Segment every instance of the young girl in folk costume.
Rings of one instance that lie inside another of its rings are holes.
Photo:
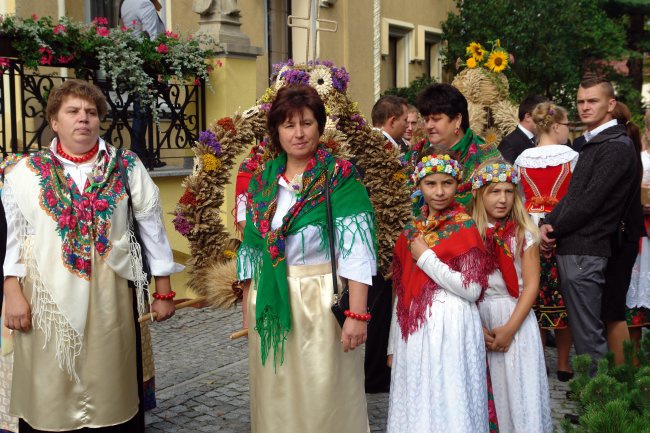
[[[472,219],[455,199],[458,183],[463,177],[461,165],[445,151],[433,148],[425,153],[415,168],[413,179],[425,203],[415,215],[399,237],[395,247],[393,263],[393,283],[396,299],[392,322],[390,352],[393,356],[390,400],[387,427],[388,432],[489,432],[485,356],[485,350],[479,314],[476,304],[487,282],[487,270],[483,242]]]
[[[473,208],[472,215],[481,234],[484,238],[487,252],[496,268],[489,276],[489,286],[479,306],[480,313],[488,356],[489,367],[500,431],[504,433],[515,432],[551,432],[553,427],[550,415],[549,394],[543,350],[535,316],[531,309],[539,290],[540,261],[539,256],[539,232],[526,212],[516,188],[519,179],[514,168],[503,160],[493,160],[480,165],[472,177]]]
[[[525,196],[525,207],[536,226],[547,213],[551,212],[560,199],[566,194],[573,170],[578,160],[578,153],[565,144],[569,134],[568,119],[566,110],[550,102],[544,102],[537,105],[532,112],[532,118],[536,126],[539,139],[536,147],[525,150],[516,160],[514,165],[520,174],[521,180],[520,186]],[[547,334],[550,330],[554,330],[558,355],[557,368],[557,379],[566,382],[573,377],[569,362],[569,354],[572,342],[571,334],[568,325],[566,309],[560,290],[561,281],[559,281],[556,257],[552,255],[541,258],[540,292],[534,307],[542,337],[542,344],[545,344]]]

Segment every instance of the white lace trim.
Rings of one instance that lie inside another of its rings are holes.
[[[43,332],[45,339],[45,346],[49,343],[52,336],[52,328],[54,331],[55,353],[58,366],[72,376],[78,384],[80,379],[76,371],[76,360],[83,348],[83,334],[76,331],[62,313],[45,286],[41,278],[34,253],[34,236],[27,236],[24,232],[19,234],[23,248],[22,254],[27,270],[27,277],[31,280],[33,289],[32,298],[32,314],[34,327]]]
[[[533,168],[545,168],[551,166],[555,166],[563,164],[567,162],[571,162],[571,171],[575,167],[579,154],[568,146],[564,145],[545,145],[527,149],[518,156],[514,165],[518,167]]]
[[[138,243],[133,230],[130,226],[128,229],[130,255],[129,256],[130,264],[133,271],[134,278],[133,282],[136,287],[137,306],[140,317],[149,311],[149,305],[148,292],[149,282],[143,268],[143,254],[141,245]],[[134,220],[133,224],[138,224]]]

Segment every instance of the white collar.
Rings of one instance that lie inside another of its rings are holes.
[[[532,140],[534,138],[534,134],[530,131],[524,127],[520,124],[517,125],[517,126],[528,138]]]
[[[580,155],[568,146],[557,144],[552,145],[538,146],[524,150],[518,157],[514,164],[515,166],[529,168],[543,168],[563,164],[571,161],[573,166]]]
[[[618,122],[615,118],[605,123],[590,131],[585,131],[584,136],[587,142],[591,140],[594,137],[605,130],[605,129],[609,128],[618,124]]]
[[[387,139],[392,143],[393,147],[397,149],[398,151],[400,150],[400,146],[394,138],[388,133],[385,130],[381,129],[380,130]]]

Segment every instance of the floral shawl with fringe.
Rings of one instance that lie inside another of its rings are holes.
[[[421,236],[439,259],[452,269],[462,274],[464,284],[476,282],[486,289],[491,266],[487,259],[483,241],[475,224],[462,205],[454,201],[448,208],[428,218],[428,206],[423,206],[418,215],[407,225],[397,241],[394,252],[393,265],[393,284],[397,297],[397,319],[405,341],[425,322],[427,308],[432,304],[435,292],[440,288],[429,276],[418,267],[411,254],[409,244],[412,239]]]
[[[358,174],[350,162],[334,158],[319,145],[314,157],[309,161],[303,175],[302,190],[296,202],[285,215],[281,226],[273,231],[270,227],[277,206],[278,180],[285,171],[287,157],[285,152],[265,164],[264,171],[252,178],[249,187],[251,204],[247,212],[247,222],[244,233],[244,240],[237,254],[246,255],[254,270],[253,275],[257,288],[255,331],[259,333],[261,341],[261,360],[265,363],[272,349],[276,366],[278,348],[281,353],[280,363],[283,363],[284,342],[291,328],[291,317],[285,255],[285,241],[288,235],[296,234],[306,226],[313,225],[320,227],[322,235],[321,247],[327,245],[328,240],[327,231],[326,204],[324,191],[327,175],[329,179],[333,219],[364,213],[375,216],[365,188],[359,181]],[[376,243],[374,231],[368,238]],[[248,254],[247,251],[257,251],[261,254]]]

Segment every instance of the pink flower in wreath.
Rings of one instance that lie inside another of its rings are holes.
[[[261,234],[264,235],[268,232],[270,228],[269,221],[265,219],[260,221],[259,228]]]
[[[157,48],[157,52],[160,54],[167,54],[169,51],[169,49],[167,45],[163,43],[160,43]]]
[[[278,257],[279,255],[279,248],[275,245],[273,245],[269,247],[269,252],[272,259],[274,259]]]

